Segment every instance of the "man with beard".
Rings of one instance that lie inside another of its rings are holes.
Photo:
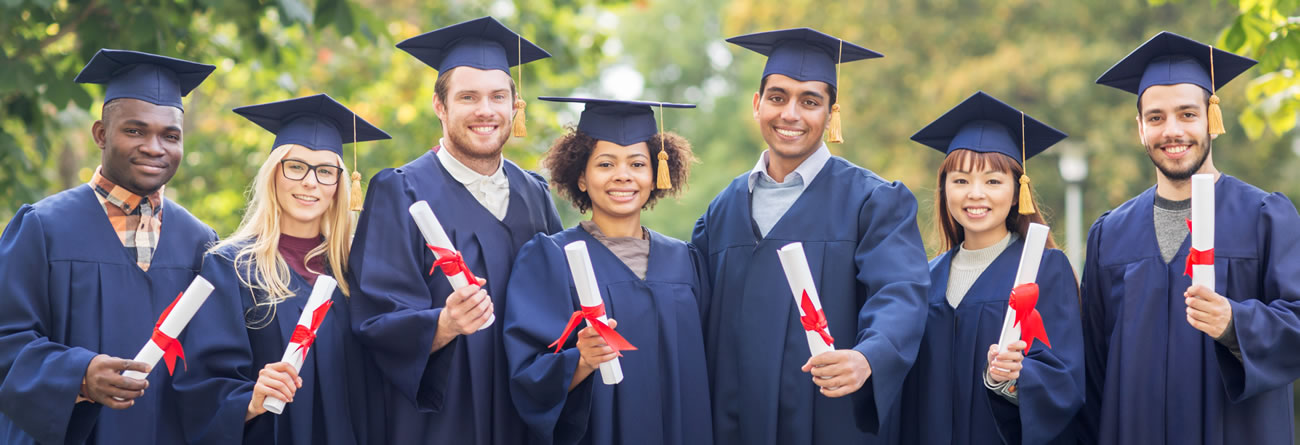
[[[1096,443],[1118,444],[1133,443],[1289,443],[1293,440],[1292,383],[1300,374],[1300,296],[1300,263],[1294,255],[1300,248],[1300,216],[1286,195],[1265,192],[1215,169],[1211,142],[1223,129],[1216,90],[1256,62],[1165,31],[1143,44],[1100,77],[1097,82],[1138,95],[1137,131],[1156,169],[1157,185],[1100,217],[1090,229],[1081,293],[1088,384],[1084,414],[1085,433]],[[1211,174],[1215,179],[1214,288],[1191,284],[1189,261],[1190,178],[1194,174]]]
[[[413,37],[396,45],[438,71],[433,104],[445,134],[438,146],[402,167],[382,171],[372,178],[349,261],[360,292],[352,298],[354,329],[382,371],[387,402],[387,443],[416,444],[522,444],[527,429],[511,404],[500,322],[490,322],[504,313],[505,290],[517,250],[537,233],[551,234],[563,229],[544,179],[502,158],[502,147],[509,138],[512,118],[523,119],[522,101],[517,98],[509,67],[548,57],[548,53],[487,16]],[[479,283],[453,290],[443,272],[431,270],[436,259],[407,211],[415,201],[427,201]]]
[[[176,203],[164,197],[163,188],[177,170],[183,155],[183,98],[212,72],[215,66],[133,51],[100,49],[78,75],[76,82],[106,84],[101,118],[91,126],[92,137],[102,152],[101,164],[88,182],[20,208],[0,238],[0,444],[46,443],[179,443],[183,441],[172,395],[170,369],[150,371],[150,364],[129,360],[153,334],[155,322],[198,273],[204,248],[216,238],[215,233]],[[124,370],[147,372],[147,381],[121,376]]]
[[[899,396],[903,381],[916,356],[926,317],[925,297],[930,282],[926,258],[916,221],[917,201],[906,187],[830,154],[821,136],[838,133],[837,64],[882,56],[878,53],[811,29],[803,28],[749,34],[727,40],[769,57],[753,100],[753,115],[767,146],[752,171],[742,174],[717,196],[697,224],[691,242],[707,256],[713,291],[706,308],[705,339],[716,444],[790,444],[871,443]],[[792,242],[802,242],[823,309],[801,318],[776,251]],[[807,333],[817,330],[834,350],[811,357]]]

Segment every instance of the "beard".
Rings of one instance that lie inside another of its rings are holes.
[[[495,160],[500,156],[503,147],[511,136],[509,129],[509,120],[503,124],[498,124],[500,127],[497,139],[486,144],[480,143],[475,143],[470,134],[471,130],[464,126],[453,127],[446,135],[459,154],[473,159],[486,160]]]
[[[1149,144],[1145,144],[1146,151],[1151,161],[1164,176],[1173,181],[1185,181],[1198,172],[1208,158],[1211,148],[1210,140],[1208,138],[1201,140],[1182,139],[1164,142],[1167,144],[1184,144],[1191,145],[1192,155],[1192,162],[1185,167],[1179,167],[1175,161],[1167,160],[1163,163],[1157,159],[1156,154],[1162,150]]]

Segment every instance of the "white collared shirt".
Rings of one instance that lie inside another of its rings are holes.
[[[823,143],[814,153],[807,158],[792,172],[786,175],[784,182],[778,182],[767,173],[769,151],[764,151],[748,178],[748,184],[752,197],[751,214],[762,236],[766,237],[770,231],[802,194],[823,168],[830,157],[829,149]]]
[[[441,138],[439,142],[440,148],[436,153],[441,163],[451,176],[463,185],[477,201],[495,217],[499,220],[503,220],[508,210],[509,198],[509,182],[504,170],[504,159],[499,163],[498,168],[493,174],[486,176],[479,173],[466,166],[454,157],[446,147]]]

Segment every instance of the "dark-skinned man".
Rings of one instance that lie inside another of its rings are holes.
[[[177,204],[164,198],[163,187],[174,175],[183,155],[183,97],[212,73],[214,66],[140,52],[101,49],[83,69],[76,82],[105,84],[102,118],[90,128],[103,157],[90,182],[21,207],[0,237],[0,442],[11,444],[38,443],[180,443],[181,436],[169,392],[170,378],[168,372],[152,372],[146,381],[122,376],[123,370],[150,371],[150,365],[130,360],[150,337],[159,316],[196,275],[205,246],[216,239],[215,233]]]

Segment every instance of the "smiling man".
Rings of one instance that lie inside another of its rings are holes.
[[[1267,193],[1215,169],[1211,143],[1222,130],[1215,91],[1256,63],[1172,33],[1162,32],[1143,44],[1096,81],[1137,95],[1136,133],[1156,168],[1156,185],[1099,218],[1090,230],[1081,293],[1088,384],[1084,419],[1092,443],[1122,444],[1171,443],[1289,443],[1293,442],[1292,382],[1300,377],[1300,321],[1300,262],[1294,254],[1300,247],[1300,217],[1290,199],[1279,193]],[[1194,285],[1184,273],[1189,254],[1190,179],[1193,174],[1209,174],[1215,177],[1214,289]]]
[[[129,360],[152,335],[155,321],[197,274],[203,251],[216,237],[213,231],[163,194],[163,187],[174,175],[183,156],[183,97],[215,70],[213,66],[139,52],[101,49],[76,78],[77,82],[106,84],[102,118],[90,128],[95,142],[102,151],[101,163],[88,183],[21,207],[0,238],[0,442],[8,444],[35,443],[179,443],[182,439],[169,392],[171,377],[168,372],[152,372],[146,381],[120,376],[123,370],[149,371],[149,364]]]
[[[383,372],[387,402],[387,443],[416,444],[522,444],[527,430],[511,403],[500,321],[478,330],[494,316],[503,317],[511,266],[520,247],[539,232],[551,234],[563,229],[544,179],[501,157],[516,112],[522,110],[509,69],[550,55],[488,16],[415,36],[397,45],[438,71],[433,105],[445,135],[437,147],[400,168],[383,170],[371,180],[350,261],[360,292],[352,298],[354,329]],[[415,201],[427,201],[473,274],[487,282],[453,290],[442,272],[430,273],[435,259],[407,210]]]
[[[718,195],[696,225],[692,242],[707,255],[713,290],[707,310],[705,341],[712,394],[715,443],[724,444],[791,444],[870,443],[899,395],[899,389],[916,355],[926,315],[924,304],[930,276],[916,221],[917,202],[908,189],[831,154],[821,140],[831,123],[837,98],[836,63],[879,57],[878,53],[811,29],[801,28],[738,36],[728,41],[769,57],[753,101],[753,115],[767,146],[753,170],[740,176]],[[802,242],[836,349],[811,358],[806,335],[776,251],[791,242]]]

